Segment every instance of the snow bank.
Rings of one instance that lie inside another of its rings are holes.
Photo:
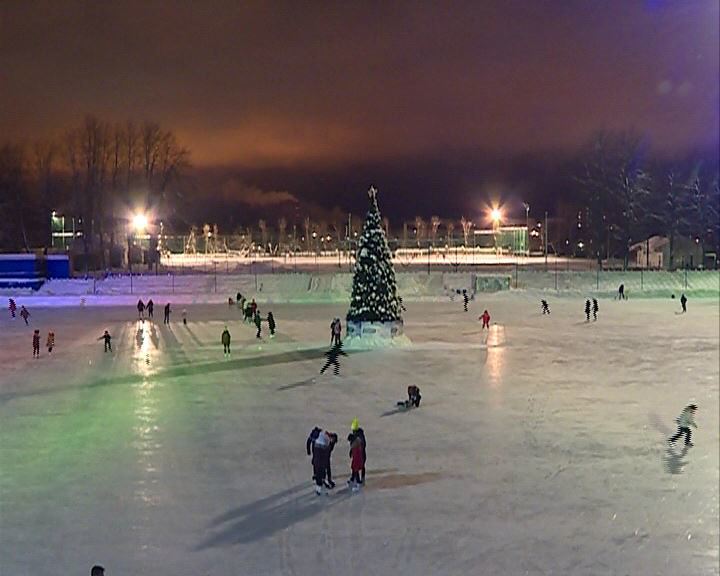
[[[103,279],[75,279],[49,280],[36,292],[24,289],[6,289],[0,292],[6,296],[33,300],[33,305],[78,305],[82,297],[86,305],[123,305],[135,302],[139,298],[178,303],[213,303],[226,302],[238,292],[264,303],[348,303],[352,282],[352,273],[319,274],[299,273],[281,274],[169,275],[114,276]],[[668,297],[684,292],[692,298],[717,298],[720,294],[720,275],[717,271],[639,272],[585,272],[561,270],[533,271],[519,268],[509,273],[398,272],[396,276],[399,293],[405,301],[437,301],[456,298],[458,290],[489,292],[509,289],[541,293],[554,296],[572,296],[592,294],[601,297],[614,297],[621,282],[629,298]]]

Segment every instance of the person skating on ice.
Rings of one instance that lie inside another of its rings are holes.
[[[486,329],[487,327],[489,331],[490,325],[490,315],[488,311],[486,310],[485,309],[483,313],[478,319],[482,320],[482,330]]]
[[[596,298],[592,298],[592,304],[593,320],[596,321],[599,308],[598,302]]]
[[[32,339],[33,354],[33,358],[39,358],[40,350],[40,330],[35,328]]]
[[[221,341],[223,345],[224,356],[227,357],[230,355],[230,348],[231,336],[227,326],[225,326],[221,336]]]
[[[360,475],[363,468],[363,448],[361,439],[359,437],[355,437],[350,445],[351,475],[349,482],[352,491],[357,491],[362,482]]]
[[[624,284],[621,283],[618,289],[618,300],[626,300],[627,298],[625,294],[625,289]]]
[[[407,390],[409,406],[419,407],[422,396],[421,396],[419,387],[415,385],[409,385]]]
[[[187,310],[185,309],[183,309],[181,314],[183,325],[187,325]]]
[[[253,319],[254,324],[256,327],[256,338],[259,339],[261,338],[261,326],[262,318],[261,318],[259,309],[256,308],[255,313]]]
[[[20,311],[20,315],[21,317],[24,321],[26,325],[29,325],[28,320],[30,314],[29,312],[24,305],[22,305]]]
[[[98,340],[103,340],[104,342],[104,351],[105,353],[110,352],[112,352],[111,341],[112,338],[108,331],[109,330],[105,330],[103,334]]]
[[[268,326],[271,338],[274,338],[276,325],[274,317],[271,311],[269,311],[267,317]]]
[[[242,294],[239,292],[237,292],[236,297],[236,304],[239,305],[240,305],[243,298],[242,299]]]
[[[147,301],[146,309],[148,314],[148,318],[151,319],[153,318],[154,310],[154,303],[152,299],[151,299]]]
[[[168,324],[170,323],[170,319],[171,309],[170,303],[167,303],[164,308],[164,324]]]
[[[589,322],[590,320],[591,307],[591,303],[589,299],[586,299],[585,308],[586,322]]]
[[[324,353],[327,359],[326,363],[324,365],[320,370],[320,374],[324,373],[330,365],[333,365],[333,370],[335,375],[338,376],[339,374],[340,366],[338,360],[338,356],[348,356],[342,349],[342,344],[334,344],[331,349]]]
[[[468,313],[468,308],[469,298],[466,288],[462,290],[463,299],[463,303],[464,311]]]
[[[682,309],[682,313],[686,313],[687,311],[686,304],[687,306],[687,298],[685,294],[683,293],[681,296],[680,301]]]
[[[315,491],[317,495],[321,495],[324,491],[327,472],[330,465],[330,447],[331,439],[330,434],[325,431],[315,427],[311,432],[306,443],[308,454],[312,454],[313,479],[315,483]]]
[[[330,339],[330,343],[331,345],[335,344],[335,331],[336,323],[338,322],[338,318],[334,318],[331,323],[330,328],[330,334],[331,338]]]
[[[685,433],[685,445],[691,447],[694,445],[691,441],[691,427],[698,428],[693,418],[698,407],[694,404],[690,404],[684,409],[676,420],[678,427],[678,432],[668,440],[670,444],[673,443],[677,440]]]
[[[331,327],[331,344],[341,344],[342,324],[340,318],[335,318]]]
[[[46,345],[49,354],[51,354],[55,344],[55,336],[53,331],[49,331],[47,336]]]
[[[545,299],[542,299],[541,301],[542,313],[543,315],[548,314],[549,316],[550,312],[550,311],[548,303]]]
[[[145,306],[142,300],[140,299],[139,298],[137,305],[138,317],[139,319],[144,320],[144,316]]]
[[[351,431],[347,439],[351,447],[355,439],[360,439],[362,446],[362,466],[360,470],[359,484],[364,484],[366,471],[365,466],[367,459],[367,446],[366,437],[363,429],[359,425],[359,421],[355,417],[351,423]],[[352,456],[352,449],[349,454]],[[348,483],[350,483],[349,479]]]

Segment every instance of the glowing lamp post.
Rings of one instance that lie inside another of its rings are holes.
[[[498,244],[497,235],[502,217],[502,213],[499,207],[493,207],[490,212],[490,218],[492,222],[493,229],[494,243],[495,241],[496,254],[499,254],[499,249]]]

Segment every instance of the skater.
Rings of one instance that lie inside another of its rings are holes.
[[[271,338],[274,338],[276,325],[274,317],[271,311],[269,311],[267,316],[267,320]]]
[[[415,385],[410,385],[407,390],[408,398],[407,400],[397,402],[397,406],[403,408],[408,409],[412,407],[419,407],[420,401],[421,400],[420,389]]]
[[[694,445],[691,441],[691,427],[698,428],[694,420],[694,415],[697,409],[695,403],[687,406],[676,420],[678,427],[678,432],[667,441],[672,444],[684,434],[685,434],[685,445],[691,447]]]
[[[333,366],[334,375],[339,376],[339,372],[340,366],[338,360],[338,356],[348,356],[342,349],[342,343],[336,344],[329,350],[324,354],[327,358],[326,362],[320,371],[320,374],[323,374],[332,363]]]
[[[13,319],[16,318],[16,313],[17,307],[16,303],[14,299],[10,298],[9,300],[9,304],[8,308]]]
[[[144,314],[145,306],[142,300],[140,299],[139,298],[137,305],[138,314],[138,318],[144,320]]]
[[[404,305],[403,300],[401,296],[398,296],[398,301],[401,311],[406,312],[407,310]]]
[[[187,325],[187,310],[185,309],[183,309],[181,314],[183,325]]]
[[[254,299],[252,299],[252,300],[249,307],[250,307],[250,313],[251,311],[250,318],[254,318],[255,313],[257,312],[258,306]]]
[[[366,439],[363,428],[359,427],[359,421],[355,417],[351,423],[351,431],[347,438],[351,447],[350,451],[350,455],[352,458],[352,444],[357,439],[361,440],[362,452],[362,465],[360,469],[360,474],[359,483],[363,484],[365,480],[365,466],[367,458],[366,449]],[[348,483],[350,483],[349,479]]]
[[[90,576],[105,576],[105,570],[103,566],[99,565],[94,565],[91,569],[91,571]]]
[[[542,299],[541,302],[542,309],[542,313],[543,315],[548,314],[549,316],[550,312],[548,302],[544,299]]]
[[[228,299],[228,306],[231,307],[234,305],[234,302],[232,298],[230,296]]]
[[[592,304],[593,320],[597,322],[597,316],[599,309],[598,302],[596,298],[592,298]]]
[[[462,289],[464,311],[468,313],[468,307],[469,297],[466,289]]]
[[[253,321],[256,327],[256,338],[259,339],[261,338],[261,323],[262,321],[259,310],[256,308],[254,315]]]
[[[148,313],[148,318],[151,319],[153,318],[154,306],[153,300],[151,299],[147,301],[146,309]]]
[[[687,299],[684,293],[681,296],[680,301],[682,309],[682,313],[686,313],[687,310],[686,305],[687,303]]]
[[[164,308],[164,324],[168,324],[170,323],[170,319],[171,309],[170,303],[167,303]]]
[[[24,305],[22,305],[20,311],[20,315],[23,319],[26,325],[29,325],[28,320],[28,316],[29,318],[30,314]]]
[[[251,307],[249,303],[246,303],[245,307],[243,309],[243,320],[246,322],[250,322],[251,319],[252,321],[252,311]]]
[[[330,458],[332,439],[333,435],[315,426],[311,432],[306,442],[306,450],[308,455],[312,454],[313,478],[315,485],[315,491],[317,495],[322,495],[326,486],[325,482],[330,468]],[[327,482],[329,486],[334,486],[331,480]]]
[[[221,336],[221,341],[223,345],[224,352],[224,356],[227,357],[230,355],[230,348],[231,336],[227,326],[225,326]]]
[[[415,385],[410,385],[407,390],[408,396],[409,406],[419,407],[420,403],[422,397],[421,396],[419,387]]]
[[[103,340],[104,342],[104,351],[105,353],[110,352],[112,352],[111,341],[112,338],[107,329],[106,331],[105,329],[104,334],[97,340]]]
[[[621,283],[618,289],[618,300],[626,300],[627,298],[625,294],[625,288],[623,283]]]
[[[363,445],[360,437],[356,436],[351,443],[350,447],[351,469],[351,476],[349,482],[352,491],[357,492],[362,483],[361,478],[361,471],[364,467],[363,458]]]
[[[331,346],[335,344],[336,343],[335,338],[335,328],[338,321],[338,318],[334,318],[332,322],[331,321],[330,329],[331,337],[330,342]]]
[[[342,330],[342,324],[340,318],[335,318],[334,322],[334,326],[332,328],[332,338],[331,342],[336,345],[342,344],[341,338]]]
[[[590,320],[591,307],[591,303],[589,299],[586,299],[585,307],[586,321],[587,322],[591,321]]]
[[[241,296],[240,300],[237,301],[237,304],[244,316],[245,313],[245,308],[246,300],[244,296]]]
[[[489,331],[490,325],[490,315],[486,309],[483,313],[478,319],[482,320],[482,330],[483,330],[487,327]]]
[[[243,299],[242,294],[238,291],[236,295],[236,303],[239,305]]]
[[[33,351],[33,358],[39,358],[40,348],[40,333],[39,329],[35,329],[33,335],[32,341]]]
[[[51,354],[54,347],[55,341],[55,336],[53,331],[49,331],[47,337],[46,346],[48,350],[48,353]]]

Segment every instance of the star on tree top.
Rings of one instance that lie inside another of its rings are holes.
[[[377,189],[373,186],[371,186],[368,191],[368,195],[369,197],[372,201],[376,200],[377,193]]]

